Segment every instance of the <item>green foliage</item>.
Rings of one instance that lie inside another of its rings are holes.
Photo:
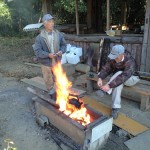
[[[0,36],[14,36],[18,35],[22,36],[29,35],[29,33],[25,33],[22,29],[28,24],[35,23],[37,23],[40,18],[42,15],[42,0],[14,0],[10,2],[6,0],[0,0]],[[51,11],[56,17],[57,24],[62,24],[66,23],[71,24],[75,24],[75,0],[56,0],[58,1],[51,0],[52,9]],[[127,24],[131,26],[143,24],[145,19],[145,10],[146,0],[126,0],[127,6]],[[113,24],[120,24],[121,19],[121,11],[122,13],[121,7],[123,0],[111,0],[110,3],[110,23]],[[78,0],[78,7],[79,21],[82,25],[82,23],[86,23],[87,7],[87,0]],[[107,15],[106,2],[108,1],[104,0],[106,1],[102,1],[102,21],[104,26],[106,26],[106,13]],[[95,10],[95,14],[91,15],[95,17],[98,14],[99,10]],[[96,1],[99,2],[99,0]],[[97,24],[97,22],[94,23]]]
[[[75,0],[60,0],[56,1],[53,5],[53,13],[56,14],[57,18],[59,18],[58,23],[62,24],[63,23],[75,23]],[[87,9],[86,3],[83,1],[78,1],[78,11],[80,18],[80,23],[83,23],[85,21],[85,17]]]
[[[142,25],[144,24],[145,16],[145,12],[146,0],[128,0],[128,11],[129,9],[128,13],[127,22],[128,22],[133,25]]]
[[[121,1],[119,0],[111,0],[110,3],[110,23],[113,24],[119,24],[121,15]],[[106,27],[106,19],[107,15],[106,17],[107,13],[107,1],[104,1],[103,3],[102,10],[103,14],[102,14],[105,24]]]
[[[132,23],[132,25],[143,24],[143,23],[145,19],[145,12],[146,0],[126,0],[127,8],[127,24],[131,25]],[[121,22],[121,12],[124,10],[121,10],[122,1],[118,0],[111,0],[110,3],[110,23],[113,24],[118,24],[118,26]],[[103,18],[105,21],[103,22],[106,22],[106,16],[107,12],[106,5],[106,1],[103,2],[103,8],[102,6],[103,12]]]
[[[18,149],[12,146],[9,146],[15,143],[10,139],[6,139],[3,141],[7,143],[7,148],[4,148],[4,150],[16,150]]]
[[[61,0],[57,1],[54,5],[56,8],[62,9],[68,12],[69,13],[75,13],[75,0]],[[86,10],[86,4],[82,1],[78,1],[78,10],[79,14],[81,12],[86,12],[87,8]]]
[[[110,1],[111,10],[110,8],[111,19],[110,17],[111,20],[111,23],[114,24],[120,24],[121,14],[121,1],[112,0],[113,1]]]
[[[25,34],[22,29],[24,29],[22,28],[28,24],[35,23],[37,23],[39,19],[40,18],[42,5],[41,0],[25,0],[27,1],[21,0],[16,0],[9,2],[4,3],[2,0],[0,0],[0,4],[2,3],[4,5],[0,5],[0,12],[0,17],[2,16],[2,18],[0,18],[0,23],[2,22],[2,24],[0,26],[1,30],[0,31],[0,35],[3,36],[7,35],[8,36],[15,36],[19,34],[21,35],[25,35]],[[5,17],[2,15],[1,14],[5,14],[3,13],[6,12],[5,15],[6,13]],[[6,19],[7,16],[7,21]]]
[[[1,0],[0,1],[0,24],[10,25],[9,26],[11,25],[11,16],[8,6]]]

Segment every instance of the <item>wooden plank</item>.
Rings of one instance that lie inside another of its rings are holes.
[[[37,77],[32,78],[28,79],[27,78],[21,79],[21,81],[33,86],[38,88],[42,90],[47,92],[47,91],[44,81],[42,77],[37,76]],[[80,97],[83,97],[85,95],[86,91],[78,89],[72,87],[70,90],[72,92],[69,94],[76,94]]]
[[[21,79],[21,81],[28,84],[38,88],[42,90],[47,91],[46,87],[43,81],[42,83],[40,80],[40,77],[35,77],[33,80],[33,77],[31,81],[31,79],[26,79],[28,78]],[[39,80],[38,81],[38,79],[39,79]]]
[[[119,114],[119,115],[117,119],[116,120],[115,119],[113,123],[117,126],[123,129],[134,136],[138,135],[139,134],[148,130],[149,130],[149,128],[141,124],[130,118],[129,118],[126,116],[120,113]],[[99,102],[97,102],[92,98],[85,96],[84,98],[83,96],[84,103],[87,104],[91,107],[97,111],[98,111],[104,114],[109,116],[111,111],[111,109],[107,106]]]
[[[40,67],[40,64],[29,63],[25,63],[23,64],[36,67]]]
[[[131,90],[133,90],[141,94],[148,95],[150,95],[150,86],[140,84],[136,84],[136,85],[130,87],[126,86],[124,88]]]
[[[150,81],[142,80],[141,79],[139,83],[141,84],[148,85],[150,86]]]

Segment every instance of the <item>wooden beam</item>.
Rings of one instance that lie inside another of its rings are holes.
[[[78,0],[75,0],[75,7],[76,21],[76,34],[79,35],[79,21],[78,8]]]

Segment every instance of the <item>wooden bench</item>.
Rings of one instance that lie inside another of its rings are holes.
[[[144,80],[141,80],[140,82],[135,85],[130,87],[126,86],[124,86],[123,90],[130,91],[130,92],[133,91],[140,94],[140,110],[145,111],[150,108],[150,84],[148,84],[148,80],[146,83]],[[97,82],[98,78],[97,74],[92,72],[88,72],[90,73],[87,73],[87,92],[91,93],[92,91],[93,93],[94,82]],[[106,80],[103,81],[106,82]]]

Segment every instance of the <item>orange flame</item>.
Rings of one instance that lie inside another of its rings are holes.
[[[83,125],[86,125],[90,123],[90,116],[91,115],[87,114],[87,111],[83,104],[82,105],[80,109],[78,109],[73,105],[69,104],[69,93],[71,93],[71,92],[70,88],[72,87],[72,83],[68,80],[66,74],[63,70],[62,65],[59,63],[57,63],[53,68],[53,72],[55,77],[56,91],[57,96],[56,100],[56,104],[57,104],[61,107],[58,109],[73,119],[77,121]]]

